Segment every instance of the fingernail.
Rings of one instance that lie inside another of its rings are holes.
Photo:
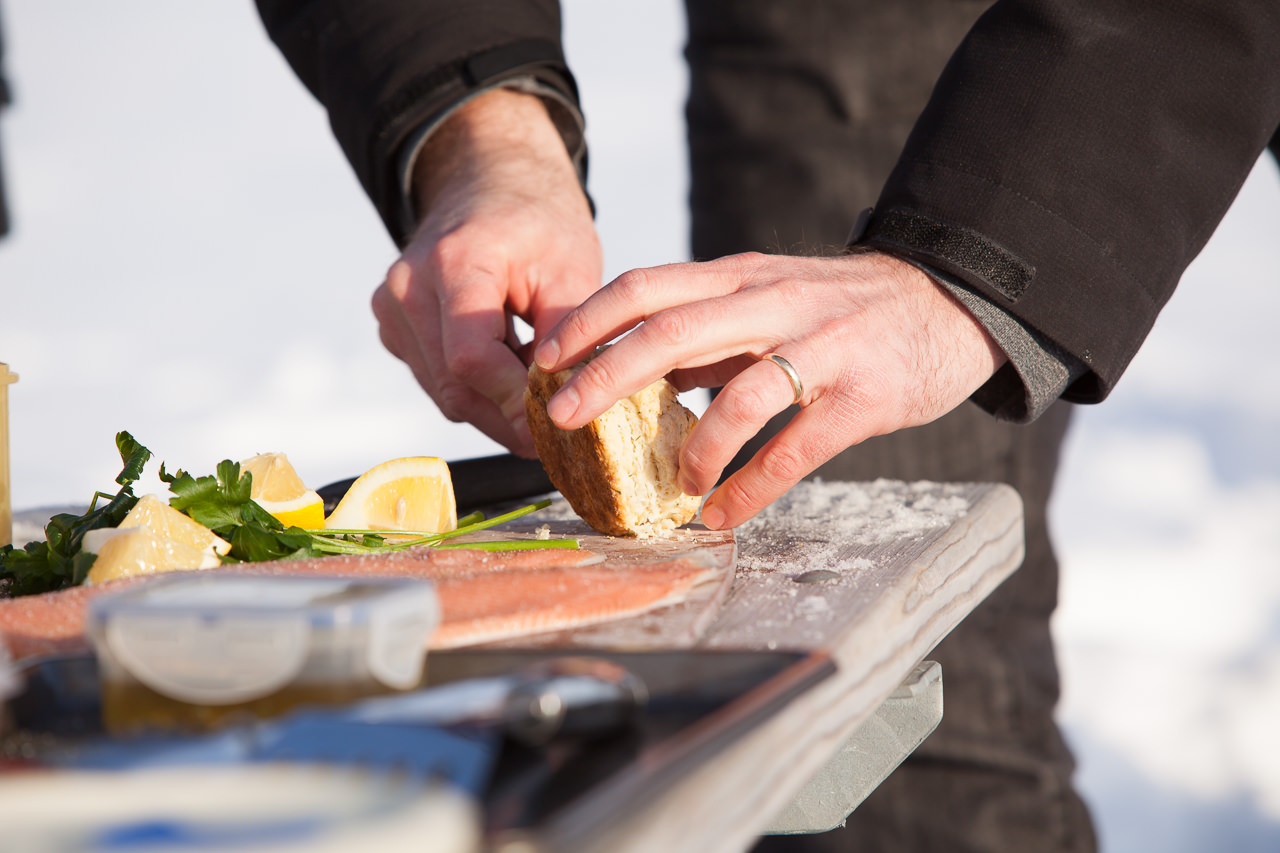
[[[696,491],[696,487],[691,479],[683,472],[678,475],[678,484],[683,493],[690,495],[695,495],[700,493]]]
[[[724,525],[726,520],[726,516],[724,512],[716,506],[704,506],[701,513],[702,522],[705,526],[711,529],[721,529]]]
[[[579,408],[580,400],[578,393],[571,387],[564,387],[553,396],[549,402],[547,408],[548,416],[559,425],[571,419]]]
[[[534,361],[541,369],[548,370],[558,362],[560,355],[560,347],[554,338],[549,338],[541,343],[537,348],[534,355]]]

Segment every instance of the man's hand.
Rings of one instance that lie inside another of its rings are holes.
[[[709,528],[731,527],[745,521],[835,454],[870,437],[930,422],[960,404],[1004,363],[1005,356],[975,319],[952,297],[914,266],[874,252],[823,259],[744,254],[698,264],[677,264],[625,273],[568,315],[534,352],[538,365],[550,371],[578,362],[599,343],[633,330],[586,366],[551,399],[547,412],[562,429],[579,428],[621,398],[668,374],[679,388],[724,386],[682,448],[680,481],[687,494],[703,494],[712,488],[737,451],[774,416],[792,404],[795,392],[784,370],[760,357],[775,351],[793,365],[804,385],[798,415],[705,501],[701,516]]]
[[[482,94],[460,108],[432,136],[415,165],[415,199],[421,222],[411,241],[372,298],[383,344],[411,368],[416,378],[449,420],[470,422],[515,453],[535,455],[522,409],[527,367],[515,353],[514,316],[531,324],[537,340],[600,286],[602,254],[588,204],[563,143],[539,98],[505,89]]]

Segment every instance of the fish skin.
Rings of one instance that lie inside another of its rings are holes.
[[[591,624],[638,614],[671,603],[717,572],[714,564],[697,554],[622,566],[607,564],[604,555],[588,550],[544,549],[498,552],[469,549],[439,550],[420,548],[395,553],[225,565],[222,569],[250,574],[361,577],[418,577],[434,582],[442,610],[442,625],[429,645],[434,648],[450,648]],[[20,598],[0,600],[0,636],[14,661],[44,655],[84,651],[89,648],[86,625],[89,602],[100,594],[120,591],[158,576],[126,578]]]

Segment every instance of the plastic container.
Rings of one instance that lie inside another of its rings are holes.
[[[205,730],[249,717],[269,717],[298,706],[341,703],[371,695],[416,687],[422,678],[427,643],[439,623],[439,606],[431,583],[416,579],[255,576],[212,570],[159,577],[142,586],[93,600],[89,613],[89,632],[98,657],[102,684],[104,725],[112,732],[146,729]]]

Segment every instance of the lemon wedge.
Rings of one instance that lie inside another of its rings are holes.
[[[136,527],[147,527],[160,540],[176,542],[215,557],[213,566],[218,564],[216,557],[228,553],[231,548],[231,544],[216,535],[213,531],[171,506],[155,494],[142,495],[121,522],[118,529],[126,529]]]
[[[313,490],[308,489],[296,472],[284,453],[265,453],[240,462],[241,471],[252,473],[251,498],[286,527],[296,526],[308,529],[316,529],[324,526],[323,499]]]
[[[83,549],[97,555],[86,579],[88,583],[95,584],[115,579],[150,573],[211,568],[221,564],[216,555],[200,550],[181,540],[162,538],[145,525],[131,527],[104,528],[88,531],[83,538]]]
[[[331,529],[362,529],[432,533],[451,531],[457,527],[456,503],[448,465],[439,457],[406,457],[388,461],[369,470],[356,480],[325,522],[325,527]]]
[[[99,583],[111,579],[149,573],[212,568],[221,564],[219,557],[230,550],[231,545],[203,525],[175,509],[153,493],[141,496],[117,528],[105,528],[88,531],[83,538],[83,549],[97,555],[86,580],[91,583]]]

